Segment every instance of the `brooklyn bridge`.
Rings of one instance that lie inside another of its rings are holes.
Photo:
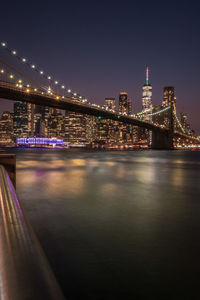
[[[38,69],[35,65],[30,63],[24,58],[18,55],[16,51],[7,47],[6,43],[2,42],[1,45],[10,55],[16,58],[17,61],[27,66],[32,71],[36,72],[41,79],[41,81],[30,76],[23,72],[23,68],[17,67],[4,59],[5,58],[0,58],[1,69],[0,72],[0,98],[15,101],[20,101],[42,106],[55,108],[79,113],[115,121],[125,124],[139,127],[152,132],[151,149],[174,149],[174,143],[178,140],[186,144],[199,144],[200,142],[199,138],[188,133],[183,127],[178,117],[176,109],[174,107],[174,103],[155,112],[149,111],[141,112],[136,114],[130,115],[106,108],[97,104],[88,102],[86,98],[61,84],[50,76],[46,75],[42,70]],[[163,124],[155,122],[153,117],[156,115],[161,115],[163,114],[167,114],[168,122]]]

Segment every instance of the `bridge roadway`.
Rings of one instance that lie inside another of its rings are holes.
[[[63,100],[62,98],[56,99],[55,94],[54,96],[47,94],[42,94],[38,91],[35,92],[33,88],[28,88],[30,92],[26,92],[26,87],[21,88],[16,87],[16,85],[12,83],[4,82],[0,81],[0,98],[10,100],[27,102],[38,105],[47,106],[63,110],[77,112],[98,117],[109,119],[127,124],[129,124],[145,128],[149,130],[161,132],[163,133],[169,130],[156,126],[153,124],[135,119],[135,118],[123,115],[93,106],[87,103],[73,101],[71,98],[65,97]]]

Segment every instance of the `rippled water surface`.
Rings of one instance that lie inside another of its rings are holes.
[[[65,294],[68,299],[100,299],[104,300],[121,299],[200,299],[199,283],[200,269],[200,152],[158,151],[116,152],[91,152],[76,150],[71,151],[56,150],[17,150],[17,192],[60,284]]]

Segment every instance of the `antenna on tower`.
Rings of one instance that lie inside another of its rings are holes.
[[[149,67],[147,65],[146,72],[146,83],[148,86],[149,82]]]

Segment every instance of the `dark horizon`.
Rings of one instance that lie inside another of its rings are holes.
[[[178,111],[188,113],[189,120],[193,129],[199,134],[199,125],[198,114],[200,107],[198,99],[199,71],[200,66],[199,57],[200,41],[198,33],[199,23],[198,13],[200,5],[193,1],[188,5],[187,1],[182,1],[181,4],[168,1],[166,6],[156,1],[131,2],[127,1],[117,3],[113,1],[96,3],[90,1],[69,3],[60,0],[54,4],[45,1],[40,4],[38,10],[37,1],[27,7],[24,0],[19,3],[12,4],[12,10],[10,10],[9,4],[3,3],[1,8],[4,12],[1,19],[1,26],[4,30],[1,35],[1,41],[6,41],[9,47],[16,49],[19,53],[74,90],[83,94],[92,102],[103,104],[105,97],[115,97],[118,103],[119,91],[126,90],[133,103],[133,111],[141,111],[142,87],[145,81],[145,69],[148,64],[150,68],[150,82],[153,88],[153,105],[161,104],[164,86],[174,86],[177,99],[177,105]],[[13,107],[11,102],[3,102],[0,112]]]

